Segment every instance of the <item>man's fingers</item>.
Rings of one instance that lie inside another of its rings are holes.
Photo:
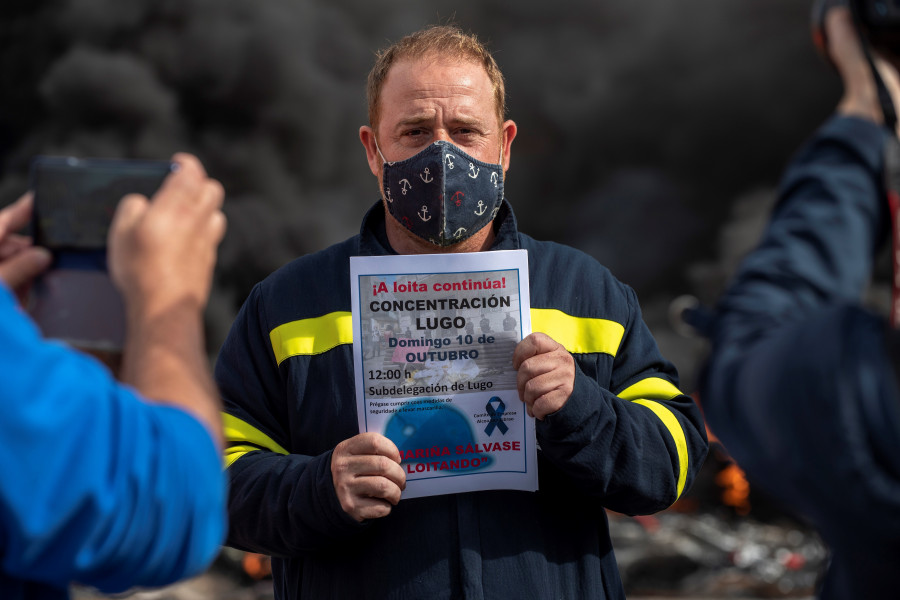
[[[8,234],[16,232],[23,228],[29,221],[31,217],[33,204],[33,195],[29,192],[20,197],[18,200],[0,210],[0,239],[2,239]]]
[[[371,432],[367,432],[355,436],[339,444],[338,448],[341,448],[343,453],[359,456],[383,456],[388,458],[399,464],[402,460],[399,451],[394,443],[389,439],[383,435]]]
[[[31,238],[15,234],[8,234],[5,239],[0,240],[0,261],[4,260],[32,246]]]
[[[201,187],[206,181],[206,172],[199,160],[192,155],[185,153],[177,153],[172,157],[172,161],[177,164],[175,170],[169,174],[153,197],[154,202],[164,206],[181,204],[194,205],[204,191]]]
[[[218,180],[212,179],[207,179],[204,185],[204,192],[202,197],[205,204],[209,205],[209,208],[213,210],[218,210],[222,205],[224,200],[225,192],[224,188]]]
[[[227,229],[227,216],[221,211],[213,214],[209,225],[212,238],[215,242],[217,246],[223,239]]]
[[[883,123],[884,115],[875,80],[871,67],[865,56],[859,34],[850,11],[845,7],[837,7],[829,10],[825,17],[826,37],[828,41],[828,54],[840,74],[844,88],[844,93],[838,107],[838,112],[845,115],[865,118],[877,123]],[[900,108],[900,84],[895,67],[873,50],[872,57],[881,79],[885,85],[895,106]]]
[[[340,503],[345,512],[359,521],[369,518],[383,517],[390,513],[391,506],[398,503],[406,483],[405,473],[400,465],[400,457],[399,452],[393,442],[377,433],[363,433],[340,443],[333,452],[331,468],[334,487]]]
[[[540,369],[527,373],[520,372],[517,378],[517,386],[523,401],[533,402],[539,398],[565,388],[568,383],[567,378],[568,372],[560,365],[555,363],[542,365]]]
[[[111,222],[108,237],[108,243],[111,249],[117,245],[119,236],[133,229],[147,209],[149,202],[145,196],[138,194],[129,194],[122,198],[117,206]],[[115,250],[111,250],[111,254],[115,254]]]
[[[514,369],[518,371],[517,380],[521,381],[537,377],[553,370],[564,360],[571,357],[563,346],[544,333],[533,333],[522,340],[516,347],[514,351],[513,362]],[[560,353],[558,357],[554,355]]]
[[[394,443],[382,435],[370,431],[353,437],[338,444],[332,455],[332,470],[335,481],[345,482],[350,479],[357,479],[371,476],[385,478],[394,484],[401,490],[405,488],[406,480],[405,473],[400,465],[401,459],[399,451]]]
[[[202,219],[211,216],[209,223],[211,228],[210,233],[215,236],[216,243],[220,242],[225,232],[225,219],[224,214],[221,210],[224,202],[225,192],[223,187],[219,181],[212,179],[207,179],[203,186],[202,192],[194,209],[198,217]]]
[[[574,360],[569,352],[560,344],[545,334],[535,333],[522,340],[515,349],[513,363],[517,373],[517,389],[520,399],[525,403],[528,414],[539,419],[558,410],[566,403],[574,388],[574,379],[575,373]]]
[[[192,154],[184,152],[178,152],[173,155],[171,160],[178,165],[178,169],[186,169],[195,172],[205,179],[206,175],[206,170],[198,158]]]
[[[346,512],[359,521],[384,517],[390,514],[392,507],[397,505],[400,499],[400,489],[396,486],[392,486],[392,491],[380,484],[376,477],[356,480],[353,491],[345,496],[346,501],[342,499],[342,506]]]
[[[111,226],[112,228],[119,227],[128,229],[136,223],[141,217],[148,207],[149,201],[146,197],[140,194],[128,194],[122,198],[118,204],[114,214]]]
[[[383,500],[393,505],[397,505],[400,501],[402,489],[393,479],[377,476],[361,476],[354,479],[350,487],[356,497],[366,499],[378,499]]]
[[[866,61],[863,53],[858,35],[849,9],[845,7],[836,7],[829,10],[825,18],[826,35],[828,42],[827,52],[842,76],[846,77],[865,65]]]
[[[513,368],[517,370],[521,367],[522,363],[530,358],[539,354],[550,352],[560,347],[560,344],[547,335],[542,333],[537,332],[531,334],[518,343],[514,351],[513,362]]]
[[[386,456],[376,455],[350,455],[339,453],[332,457],[333,470],[336,476],[355,478],[371,476],[375,476],[387,478],[400,486],[405,486],[405,474],[397,461]]]
[[[151,210],[157,208],[168,212],[190,227],[192,223],[202,223],[207,220],[209,238],[217,244],[223,239],[226,228],[226,221],[221,211],[224,202],[225,190],[219,181],[207,178],[205,170],[197,158],[190,154],[180,153],[173,156],[173,161],[177,163],[177,169],[169,175],[151,201]]]
[[[14,234],[22,228],[32,219],[33,195],[27,192],[16,201],[0,210],[0,270],[0,279],[11,289],[20,290],[49,267],[52,257],[48,250],[31,247],[31,241],[26,237]]]
[[[520,398],[529,410],[531,415],[539,419],[560,409],[565,403],[573,391],[572,381],[569,377],[568,372],[562,369],[553,369],[541,375],[528,379],[521,379],[517,382]]]
[[[50,252],[42,248],[33,247],[22,250],[0,264],[0,278],[12,289],[17,289],[29,283],[48,268],[52,259]]]

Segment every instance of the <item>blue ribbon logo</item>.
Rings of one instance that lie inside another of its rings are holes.
[[[495,396],[490,399],[486,405],[485,408],[490,417],[490,421],[484,430],[486,435],[491,436],[495,428],[499,429],[501,434],[506,434],[509,428],[503,421],[502,417],[505,411],[505,404],[499,397]],[[492,407],[495,401],[497,404],[497,408]]]

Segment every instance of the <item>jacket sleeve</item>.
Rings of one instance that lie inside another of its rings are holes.
[[[775,210],[758,247],[747,256],[718,305],[712,326],[712,350],[701,380],[701,398],[710,426],[752,479],[814,518],[830,510],[830,498],[845,497],[837,491],[849,487],[859,491],[878,477],[850,477],[861,465],[895,465],[898,414],[896,382],[885,346],[888,328],[886,322],[861,306],[861,295],[871,276],[874,254],[887,235],[889,221],[882,182],[884,129],[866,121],[847,117],[831,119],[800,151],[786,171]],[[852,505],[846,502],[835,519],[818,522],[840,522],[851,518]]]
[[[230,478],[228,509],[230,523],[227,544],[238,549],[263,553],[273,556],[289,556],[334,545],[364,527],[346,514],[341,507],[334,490],[330,467],[331,451],[313,456],[294,453],[287,425],[290,421],[286,413],[287,393],[270,341],[259,284],[253,291],[239,313],[220,352],[215,370],[215,377],[223,397],[226,446],[225,461]]]
[[[644,322],[633,290],[623,286],[629,307],[630,316],[615,354],[611,381],[602,381],[586,372],[582,365],[589,366],[592,358],[576,356],[576,375],[573,393],[562,409],[537,423],[538,442],[544,455],[586,492],[600,497],[605,507],[627,514],[648,514],[668,507],[691,485],[705,458],[708,446],[704,425],[698,407],[677,389],[678,377],[673,365],[664,359]]]
[[[225,486],[220,457],[206,428],[196,419],[178,408],[145,403],[131,390],[117,383],[103,366],[91,358],[56,343],[42,340],[33,324],[18,310],[11,295],[0,285],[0,336],[4,381],[0,388],[0,464],[4,465],[0,485],[0,571],[24,580],[63,588],[72,580],[113,593],[134,586],[159,586],[202,571],[218,553],[225,532]]]
[[[749,344],[787,324],[801,320],[827,303],[841,302],[858,304],[871,275],[874,255],[888,233],[887,205],[882,186],[882,151],[886,137],[883,128],[856,118],[837,118],[827,123],[815,138],[803,147],[785,173],[779,194],[779,199],[761,242],[743,261],[736,276],[717,306],[716,341]]]

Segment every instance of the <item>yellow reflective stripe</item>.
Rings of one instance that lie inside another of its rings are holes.
[[[338,311],[314,318],[300,320],[286,323],[277,327],[270,332],[270,338],[275,356],[278,364],[292,356],[321,354],[342,344],[349,344],[353,343],[352,317],[350,312]]]
[[[224,459],[225,469],[229,468],[232,464],[245,454],[249,452],[260,450],[259,447],[248,445],[239,445],[226,448],[224,452]]]
[[[624,335],[624,326],[616,322],[604,319],[575,317],[554,309],[543,309],[531,308],[532,331],[545,333],[561,344],[572,354],[604,353],[615,356]]]
[[[679,464],[679,470],[676,500],[681,494],[685,485],[688,466],[687,442],[683,429],[671,410],[654,400],[668,400],[683,394],[676,386],[667,380],[656,377],[649,377],[630,386],[618,394],[620,398],[640,404],[650,409],[660,419],[671,435],[676,446]]]
[[[679,465],[679,471],[676,492],[676,501],[681,495],[685,485],[688,465],[687,442],[682,427],[670,409],[655,401],[643,399],[637,399],[632,402],[645,406],[650,409],[662,422],[669,432],[675,442]]]
[[[683,394],[674,384],[667,380],[656,377],[649,377],[630,386],[617,395],[624,400],[649,399],[657,399],[668,400]]]
[[[226,444],[232,444],[225,449],[225,458],[226,468],[249,451],[261,449],[265,449],[285,455],[290,453],[258,429],[230,414],[222,413],[223,428]]]

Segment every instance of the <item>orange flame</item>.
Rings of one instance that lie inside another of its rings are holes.
[[[723,488],[722,495],[722,500],[725,505],[733,507],[738,514],[743,515],[749,514],[751,508],[749,498],[750,487],[743,470],[732,462],[716,475],[716,483]]]
[[[256,580],[261,580],[271,575],[271,560],[269,556],[253,553],[246,553],[243,558],[242,563],[244,571],[251,577]]]

